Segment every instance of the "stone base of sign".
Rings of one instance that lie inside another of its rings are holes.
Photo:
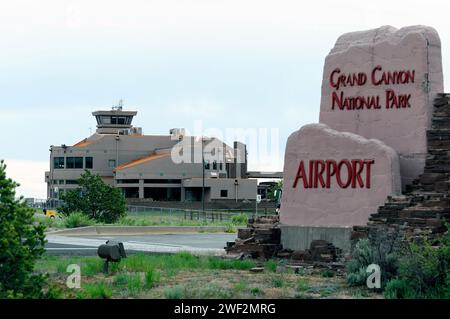
[[[274,257],[282,248],[280,244],[280,240],[279,215],[271,216],[261,216],[257,218],[250,218],[246,228],[242,228],[238,229],[238,238],[233,242],[227,242],[225,249],[228,255],[239,255],[239,258],[243,258],[247,256],[254,258],[263,258],[265,259]]]
[[[450,124],[450,94],[439,94],[434,103],[434,110],[431,127],[427,132],[428,150],[424,173],[406,187],[407,191],[401,196],[390,196],[384,205],[379,207],[377,213],[371,214],[367,226],[355,226],[352,233],[352,246],[356,245],[357,241],[367,237],[374,245],[383,240],[389,240],[399,246],[404,241],[412,241],[419,242],[425,239],[431,240],[446,232],[445,222],[450,220]]]
[[[332,243],[336,247],[340,249],[344,254],[350,252],[351,248],[351,240],[352,227],[338,227],[306,226],[294,226],[280,225],[281,231],[281,243],[283,247],[296,251],[301,251],[309,249],[313,241],[322,240]]]

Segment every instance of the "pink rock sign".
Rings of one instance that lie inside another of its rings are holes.
[[[415,26],[398,29],[388,26],[372,30],[348,33],[339,37],[335,45],[326,58],[323,75],[320,122],[336,130],[350,132],[369,138],[379,139],[396,150],[399,155],[403,188],[423,171],[426,154],[426,131],[430,126],[433,100],[436,94],[443,92],[443,82],[440,39],[436,31],[432,28],[424,26]]]
[[[399,194],[401,190],[398,155],[392,148],[377,140],[369,140],[355,134],[336,131],[323,124],[310,124],[291,134],[287,142],[284,166],[284,177],[283,192],[280,215],[281,223],[285,225],[314,226],[342,226],[363,225],[367,223],[369,215],[376,212],[378,206],[384,203],[388,195]]]

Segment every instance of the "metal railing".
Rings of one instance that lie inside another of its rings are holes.
[[[227,222],[232,220],[233,216],[245,215],[249,218],[255,215],[255,210],[241,209],[207,209],[203,210],[195,209],[170,208],[158,207],[152,207],[131,205],[127,205],[128,216],[142,217],[151,216],[170,217],[188,220],[200,220],[216,222],[222,221]],[[275,209],[263,208],[258,210],[258,215],[272,215],[276,214]]]

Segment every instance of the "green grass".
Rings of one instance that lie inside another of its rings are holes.
[[[308,281],[304,278],[300,278],[298,281],[296,289],[299,292],[303,293],[309,290],[310,288]]]
[[[255,287],[251,289],[250,292],[253,296],[257,297],[263,295],[263,291],[262,289],[258,287]]]
[[[235,294],[239,294],[244,292],[248,290],[248,282],[244,280],[241,280],[241,281],[234,285],[233,290]]]
[[[152,270],[148,271],[147,271],[145,275],[145,287],[146,289],[150,289],[152,288],[160,282],[160,273],[156,271]]]
[[[87,283],[82,287],[83,289],[79,294],[77,297],[80,298],[104,299],[112,298],[113,292],[110,286],[102,282],[97,282],[95,283]]]
[[[266,261],[264,266],[265,270],[269,271],[270,272],[276,272],[277,266],[277,262],[273,260],[270,260]]]
[[[139,294],[143,288],[142,285],[141,277],[139,273],[131,275],[129,275],[127,285],[128,292],[129,296],[135,296],[139,295]]]
[[[191,216],[190,211],[174,210],[169,213],[168,211],[164,212],[155,211],[131,212],[127,212],[126,216],[121,218],[115,225],[128,226],[218,226],[225,227],[226,232],[236,232],[237,227],[246,225],[251,212],[242,211],[241,213],[232,212],[234,213],[214,211],[214,220],[211,219],[211,211],[206,211],[208,219],[200,212],[194,211]],[[105,224],[93,221],[78,214],[74,216],[65,217],[61,215],[59,217],[52,219],[43,215],[42,210],[36,210],[35,220],[44,224],[48,228],[71,228],[92,225],[103,225]]]
[[[213,221],[209,220],[198,219],[189,220],[191,219],[186,219],[182,216],[152,215],[143,216],[133,215],[129,215],[122,218],[116,223],[113,225],[124,226],[208,226],[225,227],[225,231],[232,233],[236,232],[238,226],[245,226],[245,224],[241,223],[236,224],[224,219],[223,221],[217,220]],[[53,219],[42,215],[35,215],[35,221],[44,224],[47,229],[52,228],[62,229],[65,228],[72,228],[93,225],[106,225],[103,223],[99,223],[86,218],[84,219],[79,216],[71,217],[58,217]]]
[[[180,285],[178,285],[173,287],[165,289],[164,294],[165,298],[168,299],[180,299],[184,298],[185,293],[185,289],[184,286]]]
[[[242,260],[226,259],[210,256],[195,256],[186,252],[181,252],[176,254],[145,254],[141,253],[131,255],[124,259],[119,263],[110,263],[110,270],[113,274],[121,272],[137,272],[150,273],[157,269],[163,269],[166,271],[172,271],[192,269],[228,269],[247,270],[256,266],[256,262],[252,260]],[[103,267],[103,261],[97,257],[66,257],[46,256],[37,262],[36,270],[40,272],[59,273],[65,273],[66,269],[69,264],[76,264],[80,265],[82,275],[91,276],[102,273]],[[158,275],[153,273],[155,281]]]
[[[119,263],[110,263],[110,275],[103,275],[103,261],[97,257],[81,257],[45,256],[36,263],[35,271],[49,274],[50,282],[53,286],[62,290],[53,292],[54,298],[168,298],[173,299],[196,298],[217,298],[221,299],[234,298],[324,298],[333,296],[345,288],[345,279],[337,277],[330,279],[317,274],[312,278],[288,272],[280,273],[269,271],[259,274],[254,274],[247,271],[258,264],[253,260],[240,260],[209,256],[195,256],[189,253],[184,252],[175,254],[133,254],[124,259]],[[69,274],[66,270],[69,264],[79,264],[81,269],[81,289],[70,289],[65,286],[65,280]],[[265,262],[266,269],[273,269],[277,267],[277,262]]]
[[[331,278],[335,276],[335,272],[331,270],[325,270],[321,272],[321,276],[325,278]]]
[[[279,288],[283,287],[285,283],[282,275],[276,275],[272,277],[272,283],[273,287],[278,288]]]

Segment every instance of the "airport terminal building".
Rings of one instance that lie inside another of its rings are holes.
[[[106,183],[122,189],[126,198],[145,201],[170,201],[187,202],[201,201],[204,192],[205,202],[255,200],[257,191],[257,180],[248,178],[247,169],[247,153],[245,144],[236,141],[232,147],[215,138],[185,136],[184,129],[172,129],[168,135],[144,135],[141,128],[132,126],[132,121],[137,112],[133,111],[124,111],[121,106],[105,111],[97,111],[92,113],[97,122],[97,131],[92,135],[71,146],[65,145],[50,147],[50,170],[45,173],[48,199],[57,199],[66,191],[77,187],[77,179],[87,170],[99,175]]]

